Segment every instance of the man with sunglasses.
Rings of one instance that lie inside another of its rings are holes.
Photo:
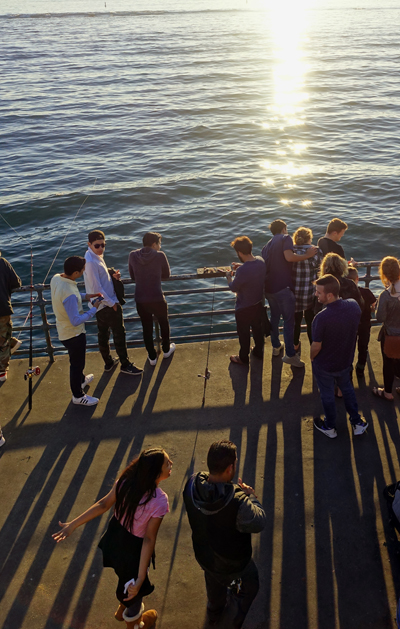
[[[85,255],[86,263],[84,275],[86,293],[101,293],[104,298],[99,307],[96,314],[98,329],[98,337],[99,349],[105,364],[104,371],[111,371],[120,360],[121,364],[121,373],[132,375],[141,375],[143,370],[137,367],[129,361],[127,350],[122,308],[115,292],[113,281],[103,257],[106,244],[104,232],[98,230],[92,230],[88,236],[88,249]],[[112,331],[114,343],[118,359],[111,357],[109,341],[110,331]],[[114,275],[114,279],[120,279],[120,274],[118,270]]]

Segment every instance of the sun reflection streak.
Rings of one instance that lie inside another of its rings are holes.
[[[290,128],[300,127],[305,124],[305,106],[308,96],[306,89],[307,59],[307,35],[309,10],[317,0],[265,0],[268,10],[268,27],[272,35],[273,49],[273,99],[267,107],[268,115],[262,127],[274,132],[276,149],[270,160],[264,161],[260,166],[268,171],[269,179],[266,179],[266,185],[270,185],[274,176],[274,187],[279,185],[279,179],[289,181],[293,178],[305,176],[311,172],[311,168],[305,162],[306,144],[286,137]],[[299,199],[298,203],[307,208],[312,201]],[[287,205],[292,202],[282,197],[280,203]],[[295,184],[285,183],[284,188],[293,188]]]
[[[272,110],[275,116],[283,117],[286,125],[291,126],[304,123],[298,116],[303,110],[302,104],[307,100],[308,96],[304,89],[304,79],[307,67],[304,58],[304,44],[306,39],[307,19],[307,9],[310,5],[309,0],[282,0],[278,3],[274,2],[270,8],[270,23],[274,45],[274,53],[275,65],[274,72],[275,102]]]

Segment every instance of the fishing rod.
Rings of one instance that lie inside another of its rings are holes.
[[[97,181],[97,177],[96,177],[92,188],[89,193],[85,198],[80,206],[65,235],[52,261],[44,279],[43,283],[44,285],[56,260],[61,250],[70,231],[80,212],[85,203],[92,193],[95,187]]]
[[[24,328],[29,318],[30,325],[29,338],[29,362],[28,369],[24,375],[24,379],[28,381],[28,397],[29,411],[32,411],[32,402],[33,394],[32,377],[40,375],[40,370],[39,366],[33,367],[33,289],[33,279],[34,273],[33,268],[33,248],[32,243],[19,233],[5,218],[1,213],[0,216],[7,225],[16,233],[18,237],[26,241],[30,247],[30,305],[29,312],[22,326]],[[90,192],[85,198],[81,204],[64,237],[54,257],[43,281],[44,284],[60,252],[71,229],[85,203],[93,191],[97,181],[97,176]],[[19,337],[22,331],[21,329]]]
[[[198,378],[199,377],[204,379],[203,395],[201,408],[204,408],[205,404],[207,383],[210,379],[211,375],[209,368],[209,363],[211,343],[211,336],[213,325],[214,306],[215,302],[216,284],[216,280],[219,275],[214,275],[214,285],[212,295],[212,304],[210,318],[209,334],[207,356],[206,360],[206,364],[204,374],[198,374]],[[221,271],[218,268],[218,258],[217,260],[217,268],[212,270]],[[217,252],[217,257],[219,258],[220,245]],[[218,238],[218,242],[220,242],[220,238]],[[207,271],[206,267],[203,271]]]
[[[16,233],[18,237],[26,241],[30,247],[30,305],[28,314],[22,326],[24,328],[29,318],[30,323],[29,341],[29,359],[28,370],[25,372],[24,377],[25,381],[28,380],[28,403],[29,411],[32,411],[32,404],[33,392],[32,379],[33,375],[37,376],[40,375],[40,370],[39,366],[33,367],[33,247],[32,243],[19,233],[5,218],[1,213],[0,216],[7,225]],[[18,338],[21,334],[22,330],[21,328]]]

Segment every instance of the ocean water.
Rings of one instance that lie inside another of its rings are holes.
[[[33,245],[35,282],[42,282],[64,237],[69,233],[51,272],[60,272],[65,256],[84,253],[87,232],[97,226],[107,233],[107,264],[119,267],[126,278],[128,251],[140,246],[144,231],[159,230],[174,274],[192,272],[199,266],[229,264],[234,258],[229,244],[236,235],[249,235],[257,254],[269,238],[268,225],[275,217],[286,219],[291,233],[300,225],[311,227],[317,240],[332,217],[339,216],[350,225],[342,243],[348,256],[363,261],[399,254],[400,226],[398,219],[400,169],[399,158],[400,112],[398,65],[400,53],[400,0],[282,0],[278,3],[259,0],[134,1],[124,0],[25,1],[9,0],[0,4],[0,63],[2,96],[0,102],[0,213],[17,229],[18,237],[0,218],[0,248],[27,284],[29,280],[29,241]]]

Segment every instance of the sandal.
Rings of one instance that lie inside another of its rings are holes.
[[[372,389],[372,392],[375,396],[388,401],[393,401],[393,398],[388,398],[385,394],[384,388],[374,387]],[[399,389],[399,395],[400,393],[400,386]],[[396,391],[397,393],[397,388]]]
[[[247,366],[247,363],[245,363],[240,359],[239,355],[231,355],[230,357],[230,361],[235,364]]]
[[[118,621],[124,621],[123,614],[123,613],[126,608],[126,606],[121,603],[118,608],[114,615],[115,619]]]

